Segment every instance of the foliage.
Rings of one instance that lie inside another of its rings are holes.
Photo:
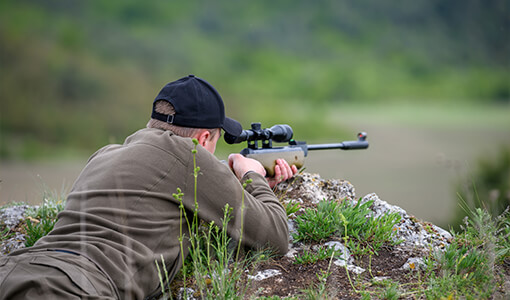
[[[295,219],[297,227],[296,226],[297,233],[293,235],[294,241],[314,241],[319,242],[330,237],[339,231],[341,226],[340,211],[340,205],[334,201],[324,201],[319,202],[316,209],[306,209],[302,215],[300,215]]]
[[[456,242],[461,246],[465,246],[471,248],[481,248],[485,250],[486,254],[491,254],[489,263],[501,262],[505,259],[510,257],[510,216],[509,209],[506,210],[500,215],[494,218],[488,211],[478,208],[474,210],[469,210],[469,217],[465,218],[464,225],[461,227],[462,231],[456,235]]]
[[[489,256],[491,254],[475,248],[461,247],[456,244],[450,244],[445,252],[437,253],[435,259],[439,272],[439,276],[432,272],[428,282],[428,288],[425,293],[428,299],[436,299],[441,296],[451,294],[458,296],[468,296],[474,299],[487,298],[494,292],[495,285],[493,284],[494,276],[489,263]]]
[[[0,241],[4,242],[3,241],[8,239],[12,237],[15,234],[7,227],[6,227],[0,230]]]
[[[316,274],[317,278],[319,282],[318,284],[312,284],[309,288],[302,290],[302,294],[300,299],[305,299],[312,300],[321,299],[323,300],[330,299],[330,297],[328,293],[327,284],[327,280],[330,275],[329,269],[331,265],[331,263],[330,263],[327,271],[321,271],[321,274]]]
[[[453,223],[458,226],[469,211],[478,208],[482,208],[494,216],[501,214],[510,204],[510,147],[501,147],[497,155],[490,157],[485,156],[479,159],[477,166],[472,175],[463,179],[457,185],[458,195],[462,202],[457,214],[456,218]]]
[[[396,281],[392,280],[372,281],[368,283],[363,283],[358,290],[348,276],[354,291],[364,299],[399,299],[399,297],[417,299],[492,299],[497,287],[502,284],[497,278],[496,266],[509,256],[510,217],[507,210],[502,216],[494,218],[486,210],[476,209],[469,212],[469,216],[466,220],[461,232],[453,233],[454,237],[445,249],[435,249],[420,267],[412,267],[412,272]]]
[[[456,244],[451,244],[444,252],[436,254],[435,260],[439,273],[431,272],[427,284],[427,288],[424,293],[428,299],[436,299],[441,296],[452,295],[456,298],[460,296],[468,297],[468,299],[488,299],[495,289],[494,276],[488,261],[488,254],[476,248],[472,249],[465,247],[461,247]]]
[[[345,219],[344,224],[344,229],[343,233],[348,247],[354,252],[354,255],[375,254],[385,244],[390,244],[392,245],[400,243],[394,239],[394,233],[395,225],[399,223],[402,217],[397,213],[389,213],[376,217],[372,216],[373,212],[371,212],[370,207],[374,201],[368,201],[362,204],[359,200],[356,205],[350,205],[343,202],[342,214]],[[362,218],[364,215],[369,217]]]
[[[299,211],[300,208],[300,204],[296,201],[292,201],[292,200],[289,202],[281,202],[286,211],[287,216],[289,216]]]
[[[345,200],[340,203],[333,201],[327,201],[323,200],[318,203],[317,208],[313,209],[306,209],[303,214],[296,217],[297,233],[293,235],[294,241],[314,241],[319,242],[327,239],[334,235],[343,237],[347,247],[352,251],[354,255],[360,256],[366,254],[377,254],[377,252],[385,243],[394,244],[394,227],[400,220],[400,216],[396,213],[390,213],[375,217],[370,209],[374,201],[368,201],[363,204],[361,200],[354,203]]]
[[[46,235],[52,230],[57,220],[58,213],[64,209],[65,203],[64,199],[62,196],[55,193],[45,193],[44,200],[41,206],[27,210],[25,245],[27,247],[33,246],[37,240]]]
[[[398,288],[398,284],[394,283],[389,285],[388,286],[384,291],[382,294],[382,295],[381,299],[396,300],[400,298],[401,293]]]
[[[192,72],[208,79],[222,93],[229,114],[246,121],[245,126],[255,119],[269,125],[279,122],[291,123],[302,139],[321,138],[336,133],[322,116],[332,105],[342,102],[370,102],[396,100],[404,102],[475,101],[483,104],[508,101],[510,94],[506,64],[510,47],[508,39],[501,38],[501,28],[508,28],[508,8],[502,0],[481,4],[477,0],[455,1],[424,0],[398,3],[370,0],[347,2],[316,1],[295,3],[262,1],[233,3],[225,0],[200,5],[184,2],[154,1],[83,1],[79,2],[22,0],[0,2],[0,42],[3,47],[0,53],[2,104],[0,158],[33,158],[54,155],[57,149],[68,154],[88,154],[106,143],[120,140],[146,123],[152,98],[165,83]]]
[[[295,264],[313,264],[320,260],[323,260],[329,258],[335,257],[336,252],[334,247],[325,247],[323,246],[318,248],[316,251],[304,250],[302,254],[296,256],[295,259]]]
[[[456,234],[454,239],[444,252],[435,253],[434,258],[435,263],[434,268],[435,272],[431,272],[428,284],[428,289],[424,292],[428,299],[434,299],[440,296],[451,295],[455,298],[462,297],[469,299],[487,299],[491,297],[495,290],[498,283],[495,273],[495,266],[509,256],[510,245],[509,240],[510,231],[509,226],[510,217],[507,210],[502,216],[493,218],[488,211],[478,208],[469,212],[469,217],[465,219],[465,224],[461,227],[462,231]]]

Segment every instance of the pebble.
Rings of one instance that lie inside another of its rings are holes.
[[[257,281],[261,281],[272,277],[280,275],[282,273],[278,270],[272,269],[268,269],[266,270],[260,271],[256,274],[252,276],[253,275],[248,275],[248,279]]]
[[[424,259],[420,257],[410,257],[406,262],[401,268],[402,270],[411,271],[417,270],[420,269],[424,269],[426,265],[425,264]]]

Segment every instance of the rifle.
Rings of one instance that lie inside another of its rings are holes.
[[[251,123],[251,129],[243,130],[239,136],[233,136],[226,133],[224,137],[225,141],[229,144],[241,143],[247,141],[248,146],[240,152],[243,156],[255,159],[263,165],[269,177],[274,176],[274,168],[276,164],[276,159],[281,158],[286,160],[289,165],[295,164],[298,169],[304,165],[304,159],[307,155],[309,150],[315,150],[338,149],[346,150],[357,149],[364,149],[368,148],[369,144],[366,140],[367,134],[364,132],[359,133],[357,141],[344,141],[340,143],[307,145],[305,141],[295,141],[293,138],[293,130],[289,125],[283,124],[275,125],[270,128],[261,129],[261,123]],[[288,142],[288,145],[283,147],[273,147],[272,142]],[[260,148],[258,141],[262,142]]]

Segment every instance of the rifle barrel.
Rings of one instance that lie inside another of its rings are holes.
[[[310,150],[318,150],[337,149],[349,150],[352,149],[364,149],[368,148],[368,144],[369,145],[367,141],[345,141],[341,143],[327,144],[321,144],[307,145],[307,149]]]

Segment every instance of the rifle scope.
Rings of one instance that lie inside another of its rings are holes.
[[[270,128],[261,129],[261,123],[251,123],[251,129],[243,130],[239,136],[235,136],[225,133],[224,138],[227,144],[231,144],[240,143],[246,141],[250,142],[260,140],[264,141],[271,140],[277,142],[287,142],[291,140],[293,135],[293,130],[289,125],[283,124],[275,125]]]

